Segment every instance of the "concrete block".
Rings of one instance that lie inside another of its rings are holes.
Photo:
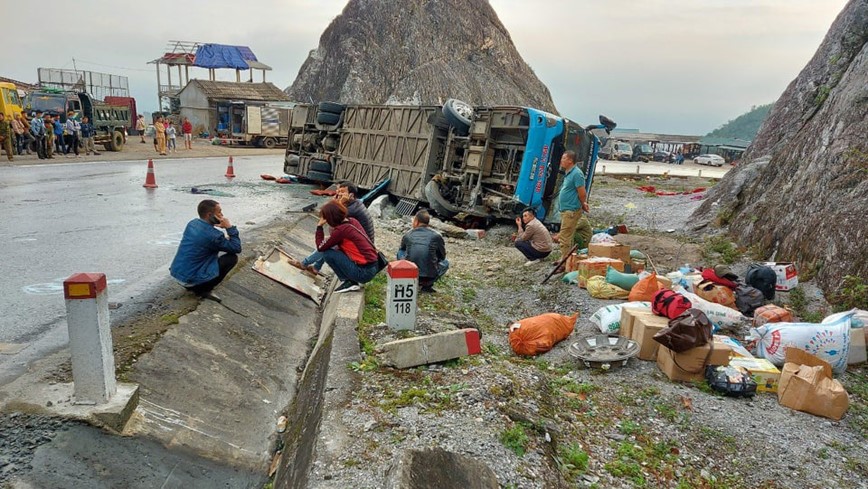
[[[383,364],[393,366],[397,368],[406,368],[445,361],[465,356],[477,354],[481,352],[480,336],[479,331],[473,328],[458,330],[399,340],[381,345],[377,350]]]
[[[116,392],[109,401],[98,404],[94,403],[84,404],[74,402],[74,383],[63,383],[61,384],[40,384],[21,394],[19,398],[10,400],[4,407],[4,411],[52,415],[86,422],[96,426],[109,428],[119,433],[123,430],[138,405],[139,399],[139,388],[138,384],[116,383]]]
[[[486,234],[486,231],[481,229],[467,229],[466,232],[467,238],[473,240],[480,240],[484,238]]]

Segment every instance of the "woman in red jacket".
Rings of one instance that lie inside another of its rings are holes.
[[[371,281],[379,270],[377,265],[378,257],[377,251],[365,233],[360,223],[353,218],[348,218],[346,206],[335,200],[331,200],[324,205],[320,212],[320,219],[316,229],[315,242],[318,250],[300,262],[303,268],[313,267],[317,272],[326,262],[342,282],[335,290],[336,293],[360,290],[360,285]],[[329,237],[325,238],[323,227],[327,223],[331,229]]]

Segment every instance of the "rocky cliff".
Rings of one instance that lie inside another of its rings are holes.
[[[286,91],[295,101],[337,101],[347,103],[376,103],[397,102],[420,104],[438,104],[451,97],[479,105],[520,105],[537,107],[552,112],[556,110],[549,91],[518,53],[508,33],[487,0],[350,0],[342,12],[322,34],[318,48],[310,53],[293,84]]]
[[[727,174],[693,216],[695,226],[724,225],[738,242],[779,261],[796,261],[802,273],[815,274],[820,286],[827,292],[835,291],[844,275],[855,275],[868,280],[868,155],[868,0],[851,0],[836,19],[815,55],[777,101],[739,166]]]

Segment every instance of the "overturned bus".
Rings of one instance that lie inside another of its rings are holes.
[[[350,180],[361,188],[372,189],[384,186],[389,193],[402,200],[398,207],[409,212],[421,203],[428,206],[441,216],[461,221],[513,218],[525,207],[533,207],[540,218],[548,222],[558,221],[556,198],[559,187],[559,160],[565,150],[574,150],[577,155],[577,164],[586,176],[586,189],[590,192],[600,141],[595,132],[613,130],[615,123],[601,115],[599,125],[583,127],[570,120],[532,108],[505,106],[475,107],[450,98],[443,106],[343,105],[326,102],[315,105],[299,104],[293,110],[284,165],[284,172],[319,182]]]

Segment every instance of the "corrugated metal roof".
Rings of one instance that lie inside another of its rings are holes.
[[[261,83],[214,81],[193,79],[181,91],[188,89],[192,85],[196,85],[209,99],[226,100],[267,101],[289,101],[290,99],[287,94],[270,82]]]

